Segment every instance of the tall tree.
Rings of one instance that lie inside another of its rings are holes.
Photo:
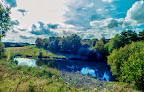
[[[10,14],[9,16],[10,12],[10,8],[6,6],[5,6],[0,3],[0,39],[1,41],[1,37],[5,36],[7,30],[8,31],[10,28]]]

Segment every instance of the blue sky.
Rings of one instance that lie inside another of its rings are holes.
[[[11,13],[11,22],[12,26],[11,31],[7,32],[7,36],[3,38],[3,41],[20,42],[25,42],[34,43],[37,37],[46,38],[50,36],[66,36],[75,33],[82,37],[83,38],[87,38],[89,39],[96,38],[100,39],[103,35],[107,38],[112,38],[116,34],[118,34],[124,30],[128,30],[129,29],[133,30],[137,32],[142,31],[144,28],[144,1],[142,0],[4,0],[0,2],[12,6]]]

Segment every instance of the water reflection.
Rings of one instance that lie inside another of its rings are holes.
[[[35,67],[44,65],[48,65],[47,66],[55,68],[56,64],[57,66],[57,68],[62,71],[73,72],[81,71],[79,72],[85,75],[87,74],[90,75],[95,76],[97,78],[101,78],[103,80],[108,80],[106,81],[111,80],[109,81],[113,80],[112,75],[111,71],[110,73],[110,68],[107,64],[103,63],[89,62],[83,61],[67,60],[52,61],[48,60],[38,59],[39,60],[24,58],[14,58],[15,61],[18,61],[18,65],[24,65],[22,66],[26,65],[28,66]]]
[[[68,60],[64,61],[65,60],[61,61],[57,61],[57,64],[60,70],[70,72],[74,72],[81,71],[79,72],[85,75],[86,75],[86,74],[91,76],[95,76],[95,78],[98,78],[104,80],[111,81],[113,80],[112,73],[110,71],[110,67],[105,63],[100,62],[96,62],[80,61]]]
[[[27,66],[36,67],[37,67],[36,62],[36,60],[34,59],[22,58],[14,58],[14,61],[18,61],[18,65],[26,66],[25,65]]]
[[[95,71],[96,70],[91,69],[89,67],[83,68],[81,68],[83,69],[79,72],[86,75],[87,74],[89,74],[93,76],[96,76]]]
[[[87,75],[86,74],[94,76],[96,76],[96,77],[100,75],[99,74],[95,72],[99,70],[90,69],[89,67],[85,67],[81,69],[83,70],[80,71],[80,73]],[[102,79],[105,80],[109,81],[107,80],[109,80],[109,75],[110,77],[109,73],[105,72],[103,75]],[[97,74],[98,75],[96,75],[96,74]]]

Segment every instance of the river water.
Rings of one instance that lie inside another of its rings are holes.
[[[112,81],[113,79],[111,71],[110,73],[110,68],[106,63],[100,62],[92,62],[84,61],[68,60],[57,60],[59,61],[55,61],[57,65],[59,70],[61,71],[74,72],[78,72],[78,71],[83,74],[86,75],[86,74],[92,76],[96,77],[94,78],[99,78],[103,80]],[[23,65],[21,66],[28,65],[26,66],[36,67],[38,66],[37,63],[38,60],[26,58],[14,58],[14,60],[18,61],[18,65]]]

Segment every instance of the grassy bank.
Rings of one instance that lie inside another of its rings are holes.
[[[0,62],[0,92],[42,92],[65,92],[70,91],[68,92],[76,91],[78,92],[79,90],[75,88],[70,87],[72,88],[67,87],[67,86],[62,80],[60,76],[61,76],[60,71],[58,71],[58,70],[46,67],[42,67],[41,69],[37,67],[34,68],[25,66],[19,66],[11,63],[11,64],[7,62],[1,61]]]
[[[41,67],[43,68],[37,67],[19,66],[14,64],[15,63],[11,63],[4,61],[0,61],[0,92],[140,92],[128,87],[128,85],[124,83],[114,82],[105,82],[94,79],[89,77],[90,76],[85,76],[81,74],[77,73],[62,73],[62,75],[61,76],[61,72],[56,69],[50,68],[45,66]]]
[[[37,58],[39,55],[41,51],[43,55],[44,56],[49,56],[50,58],[57,57],[65,57],[59,54],[54,54],[47,50],[45,50],[42,48],[38,48],[35,46],[26,46],[24,47],[10,47],[5,49],[10,52],[10,56],[21,55],[24,57],[27,56],[32,56],[33,58]]]

